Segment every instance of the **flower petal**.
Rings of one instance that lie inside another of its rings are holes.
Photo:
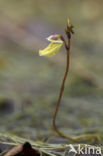
[[[58,53],[63,44],[64,43],[55,43],[53,42],[51,43],[47,46],[48,47],[43,50],[39,50],[39,55],[42,56],[52,56]]]
[[[62,39],[61,41],[61,36],[57,34],[56,35],[52,35],[47,38],[47,40],[52,42],[55,43],[63,43]]]

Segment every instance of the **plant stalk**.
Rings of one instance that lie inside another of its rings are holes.
[[[65,85],[65,84],[67,77],[69,69],[70,59],[70,39],[68,40],[68,44],[67,46],[65,40],[64,40],[66,51],[66,59],[67,57],[66,62],[66,68],[65,72],[61,86],[59,95],[57,103],[55,112],[53,118],[53,127],[55,131],[56,131],[58,135],[64,138],[68,139],[72,141],[74,141],[74,139],[72,137],[68,136],[67,136],[61,132],[59,130],[56,125],[56,118],[59,110],[60,104],[62,98]]]
[[[62,38],[64,42],[66,51],[66,59],[67,57],[66,62],[66,68],[62,82],[59,95],[56,107],[54,114],[52,124],[53,122],[53,127],[56,133],[63,138],[67,139],[73,142],[77,142],[86,141],[96,140],[100,141],[100,136],[97,134],[86,134],[74,137],[68,136],[66,135],[57,128],[56,124],[56,120],[60,105],[61,100],[62,98],[65,85],[66,80],[68,75],[69,70],[70,58],[70,38],[68,38],[68,46],[66,43],[64,38]]]

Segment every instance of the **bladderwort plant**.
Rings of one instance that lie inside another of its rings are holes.
[[[96,134],[89,134],[77,136],[73,137],[69,136],[66,135],[57,128],[56,123],[56,119],[60,105],[63,94],[64,89],[65,85],[65,84],[69,70],[70,58],[70,53],[71,37],[73,33],[74,35],[74,31],[73,28],[74,28],[69,19],[67,20],[67,24],[65,30],[65,31],[67,38],[67,43],[66,41],[62,35],[58,34],[52,35],[47,38],[47,40],[51,42],[44,50],[39,50],[39,55],[42,56],[46,56],[48,57],[56,55],[59,51],[60,49],[63,45],[63,43],[66,51],[66,68],[63,79],[61,86],[59,95],[55,111],[53,118],[53,127],[56,133],[60,136],[69,140],[73,142],[77,142],[93,140],[99,140],[99,136]]]

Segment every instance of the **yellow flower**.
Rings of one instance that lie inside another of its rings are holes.
[[[42,56],[53,56],[58,53],[63,44],[63,42],[60,36],[61,35],[52,35],[50,36],[46,39],[52,42],[43,50],[39,50],[39,55]]]

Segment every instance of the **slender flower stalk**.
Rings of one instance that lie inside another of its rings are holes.
[[[67,45],[65,40],[61,35],[61,38],[64,42],[65,47],[66,51],[66,68],[62,82],[59,95],[57,103],[55,112],[53,118],[53,126],[54,130],[58,133],[56,134],[60,134],[58,135],[64,138],[68,139],[72,141],[74,141],[74,138],[70,137],[71,136],[66,136],[64,133],[60,132],[56,125],[56,119],[57,115],[60,105],[61,100],[62,98],[65,85],[66,80],[68,75],[69,70],[70,58],[70,45],[71,33],[73,33],[73,29],[72,31],[73,26],[71,25],[69,20],[68,19],[69,22],[67,24],[67,28],[65,30],[67,36],[68,42],[68,43]],[[69,28],[72,27],[71,29]]]
[[[63,44],[64,44],[66,51],[66,67],[64,75],[61,86],[59,95],[56,107],[54,114],[52,124],[53,122],[53,127],[55,131],[58,135],[71,141],[74,142],[88,141],[92,140],[96,139],[94,140],[99,140],[99,139],[98,135],[92,134],[82,135],[75,137],[67,136],[57,128],[56,123],[56,118],[59,110],[60,104],[62,98],[65,85],[65,84],[69,70],[70,58],[70,46],[71,36],[74,32],[73,30],[73,26],[70,22],[70,20],[67,21],[67,26],[65,30],[66,35],[67,37],[67,41],[68,39],[67,44],[63,36],[59,35],[58,34],[49,36],[47,39],[48,40],[51,42],[48,46],[48,47],[43,50],[40,50],[39,53],[40,56],[47,56],[47,57],[56,55],[59,51]]]
[[[67,136],[66,136],[62,133],[60,132],[56,126],[56,119],[57,115],[60,105],[60,104],[62,97],[65,85],[66,80],[68,73],[69,69],[70,57],[70,46],[69,44],[67,49],[67,45],[66,47],[67,59],[66,64],[66,68],[65,72],[61,86],[61,87],[58,99],[55,112],[53,118],[53,127],[54,129],[61,137],[66,138],[67,138]],[[68,137],[71,141],[73,139],[70,137]]]

